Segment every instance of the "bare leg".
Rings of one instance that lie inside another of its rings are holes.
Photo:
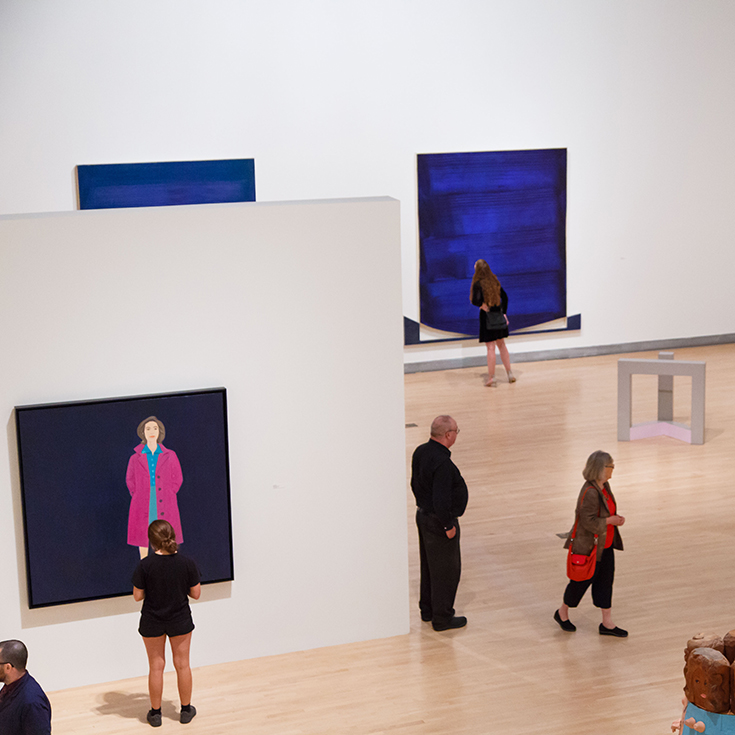
[[[611,608],[606,609],[601,609],[602,615],[602,623],[604,627],[611,629],[616,628],[612,620],[612,615]]]
[[[182,706],[186,706],[191,703],[192,689],[193,684],[189,658],[191,638],[191,633],[170,638],[173,660],[177,675],[177,681],[180,700]]]
[[[140,557],[142,559],[148,556],[148,548],[147,546],[145,547],[139,547]]]
[[[495,366],[496,362],[495,353],[495,342],[486,342],[487,353],[488,379],[485,386],[492,387],[496,386],[495,373]]]
[[[504,339],[497,339],[498,350],[503,364],[505,368],[508,375],[509,382],[515,382],[515,379],[512,373],[510,359],[508,350],[505,344]]]
[[[156,637],[143,637],[149,662],[149,676],[148,681],[150,701],[152,709],[159,709],[161,706],[163,686],[163,675],[165,667],[165,645],[166,635]]]
[[[569,620],[569,608],[567,604],[562,603],[558,610],[560,619],[564,621]]]

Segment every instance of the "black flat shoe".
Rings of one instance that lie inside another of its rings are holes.
[[[180,724],[189,724],[196,714],[197,713],[196,708],[191,704],[188,710],[182,709],[180,713]]]
[[[601,623],[599,626],[599,634],[621,638],[624,638],[628,636],[628,631],[627,631],[616,626],[612,629],[606,627]]]
[[[156,711],[152,709],[147,713],[146,718],[149,724],[153,727],[160,727],[162,724],[162,716],[160,710]]]
[[[432,626],[435,631],[443,631],[453,629],[457,629],[466,626],[467,622],[467,618],[463,616],[455,616],[450,619],[447,623],[433,623]]]
[[[421,615],[421,620],[424,622],[431,622],[432,619],[432,615],[427,613],[422,612]]]
[[[572,632],[576,631],[576,626],[569,620],[564,621],[560,617],[558,609],[554,614],[554,620],[558,623],[562,630],[568,632]]]

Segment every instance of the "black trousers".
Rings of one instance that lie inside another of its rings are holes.
[[[590,580],[580,581],[569,581],[564,594],[564,603],[571,608],[576,608],[589,587],[592,586],[592,597],[594,606],[604,609],[610,608],[612,603],[612,591],[615,569],[614,549],[610,547],[603,550],[602,556],[596,565],[595,573]]]
[[[416,519],[418,529],[421,569],[420,596],[419,605],[422,615],[430,618],[435,623],[441,624],[449,622],[454,615],[454,603],[461,573],[460,532],[459,523],[455,519],[456,533],[453,539],[449,539],[438,517],[418,509]]]

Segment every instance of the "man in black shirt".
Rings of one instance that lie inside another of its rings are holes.
[[[451,416],[443,415],[433,419],[429,441],[417,447],[413,455],[411,486],[418,506],[416,520],[418,529],[421,567],[420,608],[422,620],[432,622],[434,630],[440,631],[463,627],[467,622],[466,617],[454,615],[454,602],[461,572],[459,516],[464,513],[468,500],[467,486],[458,469],[452,461],[450,449],[455,442],[459,431],[456,421]]]

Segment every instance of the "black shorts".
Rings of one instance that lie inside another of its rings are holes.
[[[163,635],[170,637],[185,635],[193,631],[195,627],[191,616],[172,621],[161,622],[150,618],[141,616],[139,627],[138,631],[142,637],[159,637]]]

